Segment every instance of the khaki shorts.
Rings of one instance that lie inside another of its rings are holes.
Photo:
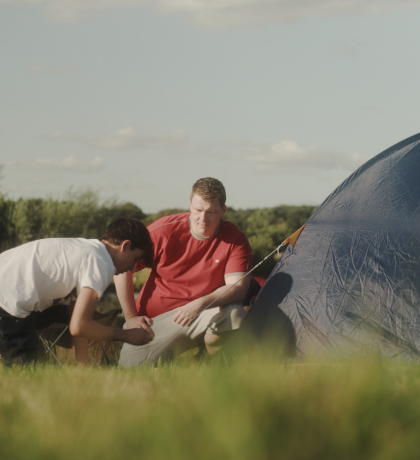
[[[153,318],[153,324],[152,328],[155,334],[154,340],[148,344],[140,346],[136,346],[125,343],[121,351],[120,360],[120,367],[126,367],[139,366],[145,363],[155,363],[161,358],[166,360],[173,358],[174,354],[182,352],[202,344],[202,339],[205,333],[217,335],[236,330],[240,327],[246,313],[241,303],[234,303],[221,307],[211,308],[202,312],[194,322],[188,327],[181,326],[173,321],[173,317],[180,307]]]

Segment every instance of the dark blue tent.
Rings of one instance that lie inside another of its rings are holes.
[[[420,351],[420,133],[386,150],[363,165],[338,187],[311,216],[294,246],[289,246],[272,272],[245,320],[240,336],[259,339],[276,337],[288,345],[291,353],[294,347],[300,356],[318,355],[331,356],[364,352],[389,357],[417,358]]]

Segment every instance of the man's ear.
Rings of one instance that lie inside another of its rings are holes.
[[[121,242],[119,246],[120,246],[121,253],[131,249],[131,241],[129,240],[125,240]]]
[[[222,218],[224,216],[227,210],[226,204],[224,207],[223,205],[222,212]]]

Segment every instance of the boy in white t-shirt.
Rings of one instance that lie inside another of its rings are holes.
[[[152,340],[152,335],[142,328],[125,330],[103,326],[92,319],[97,302],[115,275],[134,270],[135,263],[141,261],[150,268],[153,262],[153,246],[148,231],[141,221],[122,217],[110,224],[101,241],[78,238],[53,238],[34,241],[4,252],[0,256],[0,356],[5,364],[18,363],[25,364],[36,360],[37,340],[36,329],[56,321],[58,311],[56,306],[76,288],[77,297],[71,317],[69,329],[77,360],[83,363],[88,363],[88,340],[105,341],[117,340],[140,346]]]

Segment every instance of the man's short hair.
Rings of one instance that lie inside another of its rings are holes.
[[[124,218],[124,217],[115,220],[108,226],[102,238],[102,239],[114,245],[118,245],[123,241],[128,239],[131,243],[130,250],[139,249],[144,250],[142,261],[145,266],[151,268],[153,264],[154,255],[153,244],[148,230],[140,220],[129,218]]]
[[[202,178],[196,181],[193,186],[190,198],[191,201],[194,195],[198,195],[206,201],[210,202],[216,199],[218,200],[221,207],[224,208],[226,201],[226,192],[222,182],[214,178],[206,177],[207,178]]]

